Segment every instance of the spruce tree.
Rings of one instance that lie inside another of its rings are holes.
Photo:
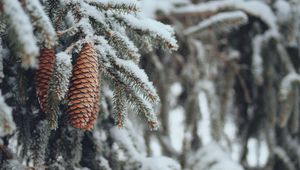
[[[157,130],[159,123],[155,110],[159,104],[159,97],[152,83],[145,72],[139,66],[142,51],[164,50],[169,52],[178,49],[172,28],[154,20],[142,17],[139,2],[134,0],[29,0],[0,0],[0,81],[1,85],[0,106],[0,134],[1,138],[0,159],[0,169],[84,169],[160,169],[159,167],[171,169],[179,169],[179,165],[172,159],[165,157],[153,158],[146,154],[145,146],[142,131],[135,131],[138,125],[143,129]],[[163,164],[153,165],[154,160],[161,160]],[[147,122],[141,125],[136,122]]]

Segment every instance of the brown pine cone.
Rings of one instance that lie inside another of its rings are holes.
[[[35,80],[36,91],[39,103],[42,110],[45,114],[47,111],[47,95],[49,87],[49,85],[52,75],[55,59],[55,53],[54,49],[48,49],[46,48],[41,50],[39,60],[39,66],[36,73]]]
[[[94,48],[92,44],[88,43],[83,46],[75,63],[72,74],[71,81],[68,94],[68,108],[67,113],[69,117],[69,121],[71,125],[75,128],[86,130],[91,130],[96,120],[99,109],[99,105],[98,107],[100,97],[99,94],[99,79],[98,60],[95,54]]]

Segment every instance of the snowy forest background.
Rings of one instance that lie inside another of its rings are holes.
[[[38,169],[60,170],[64,169],[119,170],[127,169],[158,170],[294,170],[300,169],[300,134],[299,130],[300,112],[300,50],[300,1],[294,0],[127,0],[0,0],[0,169],[9,170]],[[83,96],[79,103],[73,97],[79,94]],[[79,106],[84,102],[88,107]]]

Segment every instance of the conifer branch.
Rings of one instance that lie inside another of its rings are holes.
[[[213,32],[221,29],[222,30],[226,30],[237,27],[244,24],[248,22],[248,18],[246,14],[243,12],[239,11],[235,11],[233,12],[222,12],[212,16],[200,22],[198,25],[190,27],[184,31],[184,34],[188,35],[193,34],[197,34],[201,33],[205,31],[209,31]]]
[[[12,113],[12,108],[7,105],[3,96],[2,97],[2,93],[0,90],[0,137],[2,137],[11,134],[16,130],[16,126],[13,120]]]
[[[114,115],[115,124],[120,128],[122,128],[124,126],[124,122],[126,117],[125,104],[126,101],[124,97],[124,94],[121,88],[120,87],[120,86],[116,81],[115,85],[115,89],[113,95],[113,99]]]
[[[117,13],[134,13],[138,11],[139,11],[139,9],[137,5],[135,0],[130,0],[126,1],[118,0],[113,1],[103,0],[96,1],[92,0],[86,0],[84,1],[92,5],[95,5],[98,9],[107,11],[111,11]]]
[[[131,15],[123,15],[119,16],[114,16],[117,22],[124,26],[128,28],[136,34],[141,36],[144,35],[148,35],[150,42],[148,43],[157,45],[163,43],[165,48],[171,50],[177,50],[178,46],[176,41],[174,38],[174,31],[172,28],[161,23],[160,22],[149,19],[136,18]],[[158,29],[161,28],[163,29]]]
[[[116,69],[118,74],[119,74],[122,81],[129,86],[134,88],[135,91],[142,94],[144,98],[152,103],[155,103],[159,101],[159,98],[154,87],[153,86],[151,82],[149,82],[148,77],[142,69],[141,69],[131,61],[124,60],[117,58],[114,59],[110,61],[114,69]]]
[[[133,42],[126,37],[117,32],[114,31],[107,34],[108,36],[108,42],[115,50],[116,48],[118,53],[117,55],[124,59],[128,60],[132,60],[137,64],[138,62],[139,64],[140,56],[139,52],[137,48],[133,43]]]
[[[54,29],[50,21],[50,20],[44,11],[43,8],[40,3],[39,0],[23,0],[22,2],[24,7],[29,15],[35,28],[40,35],[41,33],[40,41],[42,41],[46,49],[47,48],[53,48],[56,43],[56,39],[57,39],[55,30]]]
[[[17,53],[21,58],[22,64],[22,66],[26,68],[31,67],[36,67],[37,65],[37,57],[39,53],[39,49],[35,40],[35,37],[33,33],[33,27],[30,21],[30,19],[26,14],[22,8],[21,4],[16,0],[2,0],[3,6],[3,10],[5,14],[7,17],[8,23],[9,23],[12,35],[10,36],[10,40],[16,49]]]
[[[67,91],[68,91],[69,84],[69,80],[71,76],[72,71],[71,56],[63,52],[56,54],[56,59],[55,61],[54,68],[51,80],[49,84],[49,88],[47,96],[47,111],[48,111],[47,115],[50,127],[50,129],[56,129],[57,127],[58,122],[59,106],[60,102],[65,99]]]
[[[121,77],[111,68],[107,67],[107,65],[103,65],[104,72],[108,74],[104,74],[109,77],[113,82],[117,83],[118,87],[123,93],[125,96],[126,102],[129,103],[133,110],[137,113],[145,118],[148,124],[149,128],[153,130],[157,130],[158,126],[159,126],[158,121],[151,104],[144,99],[143,98],[143,97],[135,92],[136,91],[129,88],[131,87],[127,85],[123,82],[119,80],[121,80]],[[115,117],[118,116],[117,114]]]

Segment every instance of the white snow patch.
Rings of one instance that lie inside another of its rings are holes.
[[[225,170],[223,169],[230,170],[243,170],[243,167],[241,166],[237,163],[232,160],[229,154],[224,151],[219,145],[213,142],[202,147],[202,149],[198,150],[195,155],[189,158],[188,162],[190,163],[188,164],[193,166],[189,169],[196,170]]]
[[[210,114],[211,114],[209,109],[208,100],[206,95],[204,91],[200,91],[199,94],[199,104],[202,118],[201,120],[198,124],[198,134],[201,138],[204,145],[210,143],[212,140],[210,129]]]
[[[134,75],[134,77],[137,77],[148,87],[152,94],[157,94],[156,90],[153,85],[153,83],[149,81],[149,79],[147,75],[144,71],[143,69],[139,68],[137,64],[130,60],[126,60],[117,58],[115,58],[116,64],[120,66],[121,67],[125,67],[128,71]]]
[[[162,154],[162,152],[161,147],[158,140],[156,139],[158,138],[151,137],[150,140],[150,146],[153,156],[161,156]]]
[[[187,28],[184,32],[184,34],[188,34],[186,35],[197,33],[206,30],[210,30],[214,28],[215,27],[222,27],[222,24],[226,24],[226,29],[231,28],[244,24],[248,22],[248,18],[246,14],[243,12],[239,11],[235,11],[233,12],[223,12],[215,15],[206,19],[198,24],[198,25]]]
[[[14,133],[13,132],[16,128],[16,126],[13,120],[12,113],[12,108],[8,106],[5,102],[5,100],[0,91],[0,137],[3,136],[10,134]]]
[[[300,75],[294,72],[292,72],[290,73],[283,78],[280,85],[280,96],[282,100],[284,100],[288,98],[288,96],[292,89],[292,84],[296,82],[298,82],[299,85],[300,83]]]
[[[29,67],[37,67],[37,61],[36,57],[37,57],[39,53],[39,49],[36,43],[36,41],[35,37],[33,33],[33,28],[30,19],[27,15],[22,8],[20,4],[17,0],[3,0],[2,3],[3,3],[3,7],[4,13],[8,16],[10,24],[14,30],[16,41],[20,44],[22,49],[21,48],[22,62],[22,66],[26,68]]]
[[[290,19],[291,15],[291,7],[289,3],[287,1],[283,0],[277,0],[274,5],[275,8],[277,12],[276,13],[278,20],[279,23],[284,23],[288,21]]]
[[[173,11],[174,13],[179,14],[211,14],[216,13],[222,9],[234,10],[241,10],[249,14],[259,18],[264,22],[272,29],[277,30],[276,18],[274,14],[270,8],[264,2],[256,0],[251,1],[235,0],[220,0],[218,1],[214,0],[208,2],[200,3],[196,5],[193,4],[179,8]]]
[[[166,14],[170,13],[174,8],[176,4],[177,5],[188,4],[189,2],[189,0],[142,0],[141,3],[141,11],[143,11],[143,16],[153,18],[157,17],[156,16],[156,12],[158,11],[162,12]]]
[[[171,26],[163,24],[161,22],[146,18],[137,18],[132,15],[127,14],[123,14],[122,17],[126,23],[132,27],[133,28],[141,30],[147,32],[149,32],[155,36],[157,36],[161,37],[172,45],[173,49],[177,49],[178,47],[177,42],[173,35],[175,34],[173,29]]]
[[[142,165],[141,170],[180,170],[181,168],[179,164],[177,162],[170,158],[162,156],[158,156],[160,157],[152,157],[144,158],[142,161]]]
[[[181,107],[177,107],[169,113],[169,118],[170,136],[171,144],[174,148],[176,151],[180,152],[182,149],[182,143],[184,136],[184,109]]]
[[[259,141],[257,139],[251,138],[250,138],[247,145],[248,151],[247,160],[250,166],[255,167],[257,166],[262,167],[267,163],[267,161],[269,154],[267,143],[263,140]]]

